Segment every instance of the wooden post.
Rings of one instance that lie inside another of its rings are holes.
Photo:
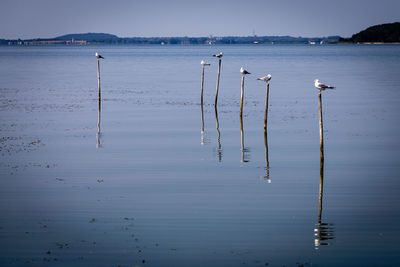
[[[220,163],[222,160],[222,149],[221,140],[221,136],[219,128],[219,124],[218,115],[217,106],[215,106],[215,110],[216,124],[217,137],[218,147],[218,158]]]
[[[101,127],[101,100],[99,97],[98,104],[98,115],[97,132],[97,147],[100,147],[101,145],[100,141]]]
[[[322,209],[323,191],[324,173],[324,161],[322,157],[320,160],[320,176],[319,193],[319,204],[318,219],[318,223],[321,224],[322,213]]]
[[[323,138],[323,125],[322,108],[322,103],[321,90],[318,94],[319,104],[319,122],[320,140],[320,157],[323,162],[324,159],[324,155]]]
[[[201,116],[202,124],[201,133],[204,133],[204,116],[203,109],[203,105],[201,105]]]
[[[269,161],[268,146],[268,142],[267,131],[264,131],[264,136],[265,152],[266,168],[266,174],[265,178],[269,181]]]
[[[203,64],[202,69],[202,73],[201,88],[201,105],[203,108],[203,93],[204,81],[204,77],[205,67]]]
[[[97,72],[98,76],[97,74],[98,78],[98,96],[100,102],[101,99],[101,94],[100,79],[100,58],[97,58]]]
[[[244,76],[246,75],[242,75],[241,84],[241,94],[240,109],[240,118],[242,118],[243,106],[244,89]]]
[[[248,162],[250,160],[246,159],[246,152],[249,152],[249,149],[246,148],[244,144],[244,138],[243,121],[241,116],[240,118],[240,122],[241,138],[241,162],[244,163]]]
[[[101,58],[97,57],[97,67],[98,85],[98,116],[97,133],[97,147],[99,147],[101,146],[100,142],[101,120],[101,95],[100,78],[100,59]]]
[[[242,116],[240,116],[240,123],[241,139],[241,152],[242,156],[241,158],[241,162],[244,162],[245,161],[244,148],[244,138],[243,127],[243,123]],[[243,75],[242,79],[243,81],[243,77],[244,77]]]
[[[264,127],[265,134],[266,134],[267,126],[268,111],[268,107],[269,93],[269,84],[270,83],[266,82],[266,93],[265,110]]]
[[[215,107],[217,106],[218,98],[218,92],[219,88],[220,76],[221,62],[221,58],[219,58],[218,70],[217,77],[216,93],[215,100]]]

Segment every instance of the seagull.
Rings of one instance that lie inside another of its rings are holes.
[[[105,58],[96,52],[95,55],[98,59],[103,59]]]
[[[265,76],[260,78],[257,78],[257,80],[260,80],[268,83],[268,81],[270,81],[272,76],[273,75],[269,74]]]
[[[203,66],[209,66],[212,64],[205,62],[203,59],[201,62],[202,67]]]
[[[215,57],[222,58],[223,54],[221,51],[220,53],[212,55],[214,56],[212,57]]]
[[[329,86],[325,84],[321,83],[320,83],[318,79],[315,79],[314,82],[315,87],[320,90],[330,89],[334,89],[336,87],[332,86]]]
[[[252,74],[246,70],[242,67],[241,67],[240,71],[243,75],[250,74]]]

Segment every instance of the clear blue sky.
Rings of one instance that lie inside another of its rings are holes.
[[[211,34],[215,36],[235,35],[240,36],[252,35],[254,30],[257,35],[285,35],[310,37],[317,36],[339,35],[345,38],[371,25],[400,21],[400,0],[292,0],[230,0],[108,0],[0,0],[0,38],[21,39],[41,37],[53,37],[70,33],[101,32],[116,34],[121,37],[146,36],[207,36]]]

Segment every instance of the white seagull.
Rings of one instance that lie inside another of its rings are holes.
[[[271,79],[272,75],[270,74],[269,74],[265,76],[260,78],[257,78],[257,80],[260,80],[268,83]]]
[[[223,57],[223,53],[221,52],[217,54],[212,55],[214,56],[212,57],[222,58]]]
[[[95,55],[98,59],[103,59],[105,58],[96,52]]]
[[[334,89],[335,88],[334,86],[330,86],[322,83],[320,83],[318,79],[315,79],[314,82],[315,87],[320,90],[330,89]]]
[[[252,74],[246,70],[242,67],[241,67],[240,71],[243,75],[250,74]]]
[[[209,66],[212,64],[205,62],[203,59],[201,62],[202,67],[203,66]]]

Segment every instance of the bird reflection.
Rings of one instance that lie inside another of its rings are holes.
[[[264,136],[265,152],[265,157],[266,165],[265,169],[266,171],[266,175],[263,177],[268,181],[266,182],[271,183],[271,180],[269,176],[269,163],[268,146],[268,140],[267,131],[264,131]]]
[[[219,128],[219,124],[218,115],[217,107],[215,104],[215,109],[216,127],[217,135],[218,149],[217,147],[218,161],[220,162],[222,161],[223,151],[221,143],[221,136]]]
[[[324,165],[323,150],[321,147],[322,154],[320,158],[320,173],[319,196],[319,201],[318,218],[318,222],[314,230],[314,243],[315,249],[319,249],[320,246],[325,246],[330,245],[329,240],[334,239],[334,229],[333,224],[327,223],[322,222],[323,197],[323,193],[324,171]]]
[[[241,115],[240,117],[240,121],[241,139],[241,162],[244,163],[249,162],[249,158],[248,154],[250,151],[250,149],[244,146],[244,139],[243,122]]]
[[[97,131],[97,143],[96,147],[98,148],[101,147],[101,139],[100,141],[101,137],[101,100],[99,97],[98,104],[98,114]]]

